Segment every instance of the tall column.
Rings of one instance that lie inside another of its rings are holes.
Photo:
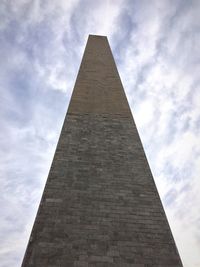
[[[110,266],[117,267],[178,267],[182,266],[155,184],[125,95],[121,81],[106,37],[98,36],[89,36],[88,40],[74,89],[45,188],[36,218],[22,266],[27,267]]]

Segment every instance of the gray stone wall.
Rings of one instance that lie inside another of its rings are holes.
[[[106,37],[90,36],[84,55],[68,111],[63,127],[42,199],[22,266],[29,267],[107,266],[138,267],[177,267],[182,266],[152,175],[145,156],[139,136],[130,111],[112,55]]]

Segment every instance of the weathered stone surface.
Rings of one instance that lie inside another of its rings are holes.
[[[106,37],[90,36],[87,45],[68,110],[42,199],[22,266],[28,267],[108,266],[131,267],[177,267],[182,266],[169,226],[146,159],[138,133],[131,114],[117,70]]]

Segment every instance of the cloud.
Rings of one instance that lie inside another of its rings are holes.
[[[142,140],[157,185],[178,247],[185,266],[199,266],[199,260],[198,255],[199,245],[197,238],[199,215],[198,208],[200,201],[197,191],[199,187],[198,171],[199,157],[199,115],[198,107],[200,103],[198,84],[199,62],[196,48],[200,41],[197,16],[200,4],[196,1],[188,2],[176,1],[154,1],[151,6],[145,1],[131,1],[122,17],[126,16],[129,25],[128,42],[124,47],[118,46],[120,56],[124,60],[118,60],[120,73]],[[182,237],[184,230],[186,234]],[[195,8],[194,16],[192,15]],[[135,8],[137,12],[133,12]]]
[[[0,74],[1,104],[0,109],[1,128],[0,137],[1,178],[2,192],[0,197],[1,207],[0,237],[2,241],[0,249],[1,266],[19,266],[21,262],[53,155],[73,87],[88,34],[99,34],[108,36],[125,90],[161,197],[179,250],[185,267],[195,267],[200,265],[199,250],[200,246],[199,227],[199,213],[200,199],[198,191],[200,184],[199,180],[200,152],[199,140],[200,124],[200,115],[199,108],[200,100],[199,79],[200,63],[198,50],[200,45],[199,24],[200,1],[150,1],[96,1],[63,1],[16,0],[18,1],[1,1],[0,6],[1,25]]]

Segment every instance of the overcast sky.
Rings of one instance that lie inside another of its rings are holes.
[[[89,34],[107,35],[109,40],[128,99],[135,120],[175,239],[181,257],[185,267],[200,267],[200,94],[200,0],[182,0],[134,0],[126,1],[114,0],[106,1],[90,0],[86,1],[72,0],[0,0],[0,7],[0,158],[0,267],[20,267],[53,156],[85,46]]]

